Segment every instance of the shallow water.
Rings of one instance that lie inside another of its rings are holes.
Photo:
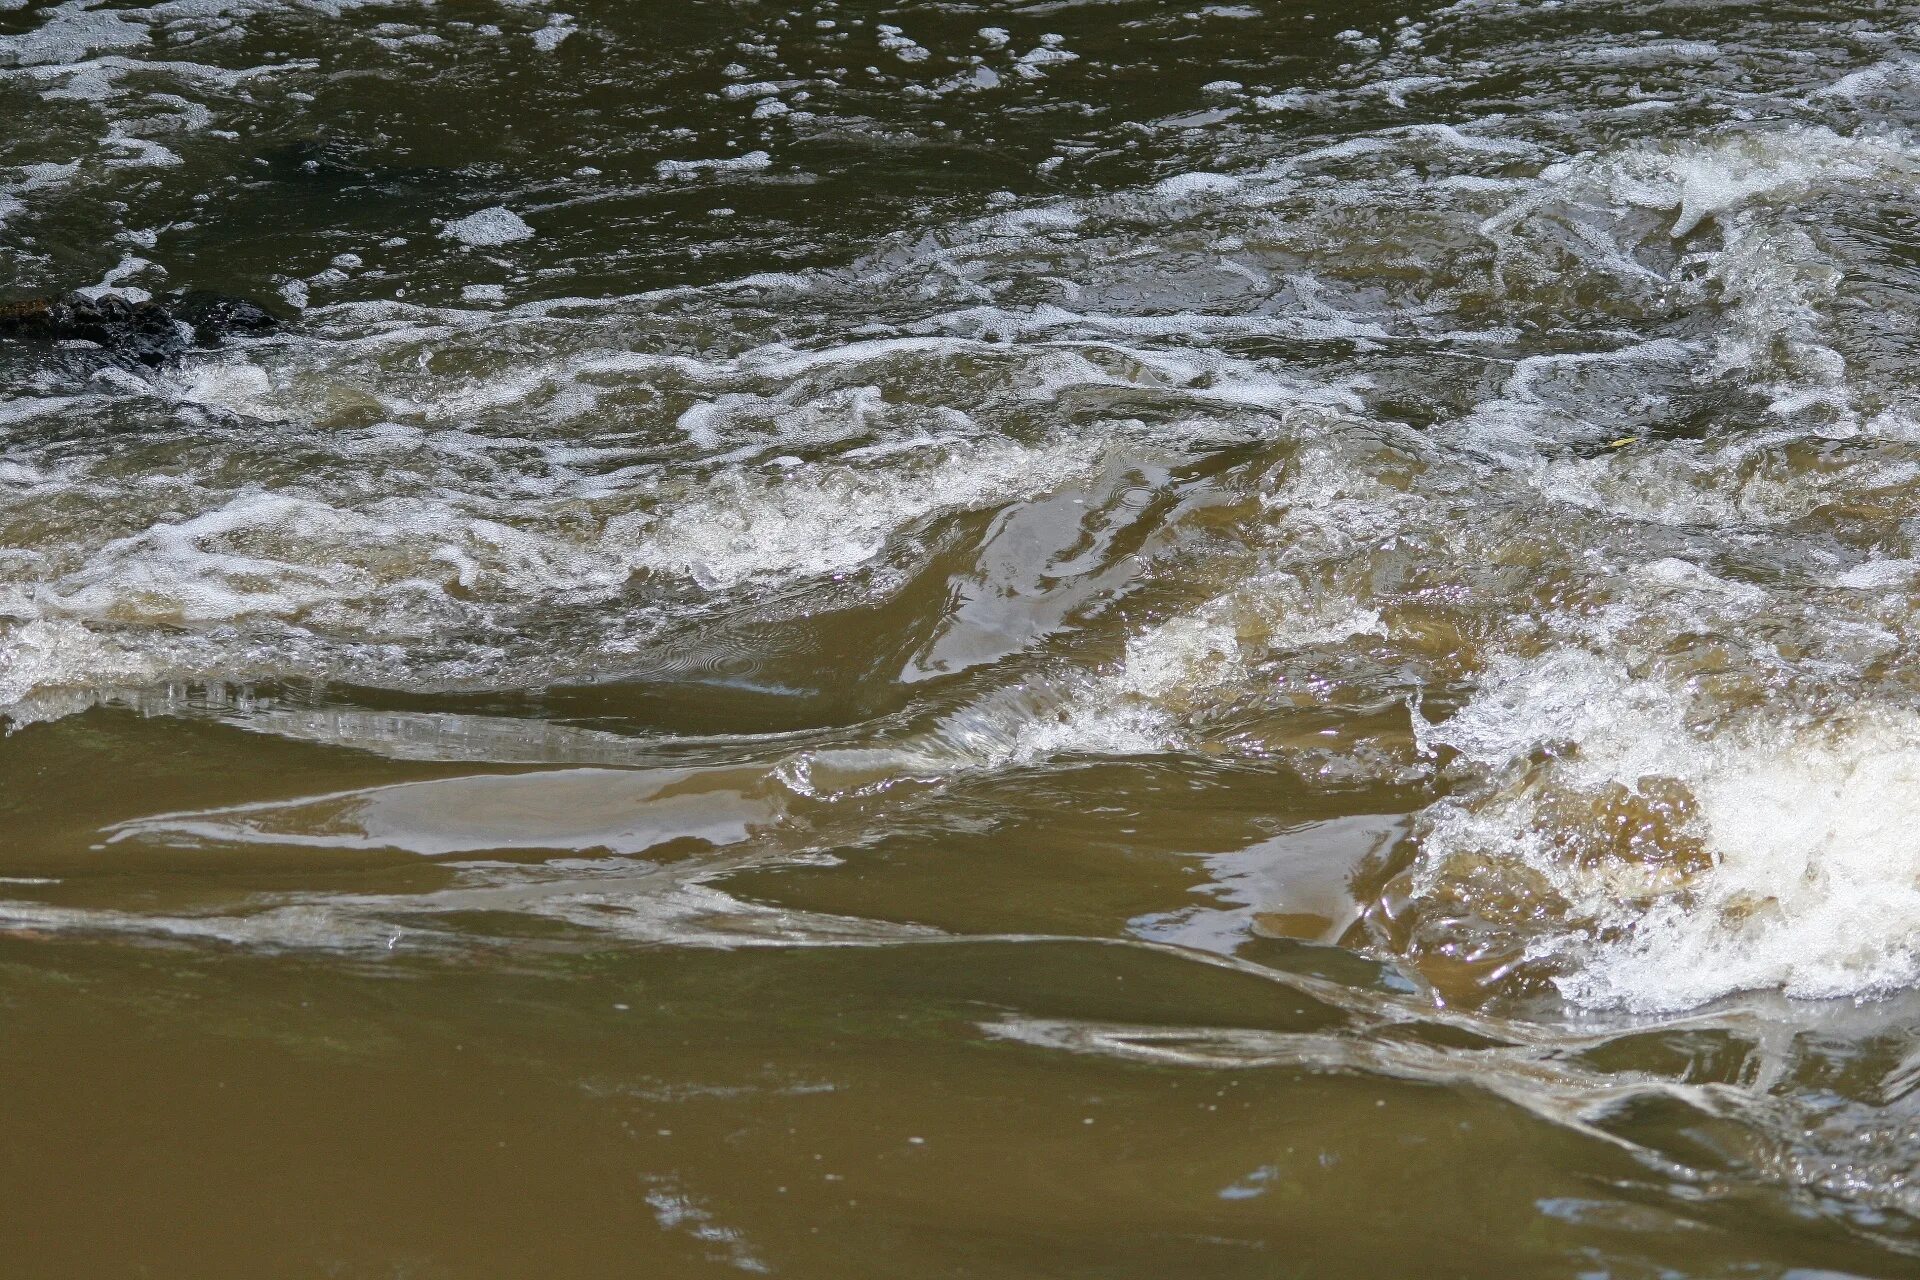
[[[1445,7],[1147,3],[661,4],[0,0],[0,294],[200,287],[267,299],[289,326],[151,371],[95,349],[0,345],[0,1086],[10,1274],[180,1276],[1898,1276],[1920,1268],[1920,327],[1920,7],[1892,4],[1460,3]]]

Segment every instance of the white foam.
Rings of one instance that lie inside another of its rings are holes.
[[[1837,576],[1834,580],[1836,585],[1850,589],[1869,590],[1904,585],[1920,573],[1920,562],[1908,559],[1882,559],[1866,561]]]
[[[1498,662],[1469,706],[1442,725],[1420,727],[1423,744],[1450,747],[1491,771],[1496,782],[1435,805],[1422,817],[1423,864],[1430,882],[1444,878],[1453,859],[1513,860],[1567,903],[1560,928],[1542,928],[1529,949],[1560,964],[1559,986],[1577,1001],[1647,1011],[1687,1008],[1736,991],[1776,987],[1799,997],[1864,996],[1907,986],[1920,978],[1920,718],[1866,708],[1819,723],[1788,712],[1759,710],[1701,730],[1691,725],[1696,700],[1685,689],[1628,674],[1617,662],[1563,649],[1536,660]],[[1600,798],[1609,794],[1663,815],[1670,828],[1629,860]],[[1686,839],[1699,840],[1704,860],[1683,855]]]
[[[543,52],[552,52],[579,29],[572,21],[572,15],[563,13],[554,13],[549,16],[547,25],[531,33],[530,37],[536,48]]]
[[[1584,51],[1579,55],[1583,61],[1645,65],[1655,65],[1668,62],[1710,62],[1723,56],[1719,46],[1709,41],[1655,40],[1642,43],[1610,43]]]
[[[1175,176],[1161,181],[1155,188],[1157,194],[1171,198],[1189,198],[1194,196],[1228,194],[1238,191],[1244,184],[1244,180],[1234,175],[1194,172]]]
[[[266,619],[323,623],[337,633],[419,638],[435,634],[466,613],[453,591],[503,602],[547,595],[604,597],[624,583],[628,570],[618,561],[587,547],[472,516],[445,502],[392,499],[367,513],[284,495],[256,493],[237,497],[215,510],[105,543],[82,567],[42,587],[37,605],[50,616],[99,622],[197,626]]]
[[[1716,258],[1711,275],[1721,286],[1728,322],[1718,335],[1716,356],[1707,373],[1716,376],[1738,370],[1771,389],[1774,412],[1786,414],[1814,403],[1828,403],[1849,428],[1855,419],[1846,360],[1829,343],[1823,312],[1839,287],[1843,275],[1803,230],[1795,227],[1755,226],[1743,218],[1730,227],[1727,248]]]
[[[96,702],[102,689],[118,685],[133,687],[149,684],[167,671],[166,657],[146,644],[125,645],[97,635],[71,621],[37,618],[10,626],[0,620],[0,708],[14,727],[67,714]]]
[[[1675,211],[1670,235],[1684,237],[1710,218],[1722,218],[1738,210],[1800,198],[1814,191],[1911,173],[1916,165],[1913,150],[1900,138],[1872,134],[1844,136],[1822,126],[1789,125],[1751,128],[1698,141],[1661,143],[1551,165],[1541,173],[1542,191],[1486,224],[1488,232],[1503,232],[1549,199],[1567,195],[1602,203]]]
[[[94,54],[110,50],[139,49],[150,42],[150,33],[144,24],[118,11],[97,9],[94,0],[69,0],[49,10],[42,23],[20,34],[0,37],[0,59],[13,66],[42,66],[79,63]]]
[[[768,169],[773,161],[767,151],[756,150],[740,156],[685,161],[671,160],[656,162],[655,171],[661,178],[686,180],[709,174],[723,175],[758,172]]]
[[[726,469],[701,483],[699,493],[660,512],[614,518],[607,528],[606,546],[618,548],[633,568],[686,577],[708,588],[727,588],[765,575],[816,577],[858,568],[879,556],[889,540],[935,513],[976,509],[1054,485],[1092,465],[1103,441],[1087,440],[1035,449],[1004,441],[935,446],[884,471],[843,464],[804,465],[769,475],[741,468]]]
[[[442,235],[472,246],[489,247],[502,245],[531,238],[535,235],[534,229],[519,216],[503,206],[493,206],[449,223],[442,230]]]
[[[943,717],[930,733],[908,745],[909,771],[947,773],[962,769],[1026,767],[1066,754],[1127,756],[1187,750],[1196,744],[1192,725],[1197,715],[1250,689],[1258,661],[1270,654],[1345,641],[1383,631],[1378,613],[1345,601],[1316,599],[1289,575],[1259,576],[1181,616],[1149,626],[1127,637],[1123,658],[1103,672],[1055,671],[992,692]]]
[[[892,53],[903,62],[912,63],[925,62],[930,56],[930,51],[905,34],[901,28],[887,24],[881,24],[876,27],[879,47]]]

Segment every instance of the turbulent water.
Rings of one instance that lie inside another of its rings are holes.
[[[480,1274],[1896,1276],[1920,1270],[1920,35],[1920,6],[1471,0],[1435,8],[1153,3],[660,3],[0,0],[0,297],[219,288],[275,306],[285,328],[149,368],[90,346],[0,341],[0,989],[6,1197],[29,1274],[476,1276]]]

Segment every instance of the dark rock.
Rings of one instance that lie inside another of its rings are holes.
[[[234,336],[260,336],[277,330],[281,323],[277,317],[260,305],[248,299],[201,290],[186,290],[165,295],[161,301],[167,306],[174,319],[192,327],[197,345],[214,346]]]
[[[95,344],[115,356],[148,367],[158,366],[193,346],[215,346],[235,336],[257,336],[278,329],[280,321],[265,308],[244,298],[186,289],[136,303],[111,295],[94,298],[72,294],[0,304],[0,339],[45,343],[83,341]]]

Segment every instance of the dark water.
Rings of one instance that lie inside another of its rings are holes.
[[[148,7],[0,0],[0,295],[219,289],[269,301],[286,329],[150,369],[83,344],[0,343],[0,1200],[7,1275],[200,1277],[1043,1276],[1882,1277],[1920,1275],[1920,324],[1920,6],[1464,2],[1444,8],[1128,2],[836,4],[173,0]]]

